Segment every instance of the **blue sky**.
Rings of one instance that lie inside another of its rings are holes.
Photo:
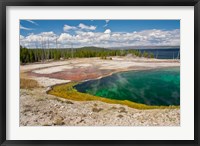
[[[42,43],[46,42],[46,41],[50,42],[50,47],[55,47],[55,39],[57,39],[60,47],[67,47],[71,42],[76,46],[74,47],[89,46],[112,47],[117,46],[128,46],[151,45],[155,46],[163,45],[167,46],[174,45],[179,46],[180,42],[180,20],[20,20],[20,35],[21,45],[29,47],[40,47]]]

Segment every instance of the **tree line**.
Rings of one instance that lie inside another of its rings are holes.
[[[105,59],[106,57],[115,56],[125,56],[129,54],[133,54],[132,55],[137,57],[154,58],[154,54],[152,53],[144,52],[146,51],[142,52],[139,50],[128,49],[126,50],[114,50],[102,48],[94,47],[72,48],[74,49],[69,48],[65,49],[29,49],[25,47],[20,46],[20,63],[22,64],[27,63],[40,62],[50,60],[57,60],[73,58],[81,58],[100,57],[101,59]]]

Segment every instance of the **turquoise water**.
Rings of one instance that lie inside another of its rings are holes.
[[[74,87],[80,92],[87,93],[94,95],[111,99],[123,100],[127,100],[139,103],[150,105],[180,105],[180,67],[173,67],[175,68],[170,68],[158,69],[142,71],[132,71],[117,73],[110,76],[95,80],[87,81],[79,84]]]

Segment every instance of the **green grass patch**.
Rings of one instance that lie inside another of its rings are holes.
[[[127,105],[129,107],[137,109],[178,109],[181,107],[179,106],[153,106],[137,103],[131,101],[125,100],[115,100],[101,97],[95,96],[85,93],[78,92],[73,86],[74,86],[79,83],[68,83],[66,84],[56,85],[51,88],[53,89],[49,91],[46,93],[53,95],[64,98],[77,101],[92,101],[97,100],[95,101],[100,101],[112,104],[116,104]]]

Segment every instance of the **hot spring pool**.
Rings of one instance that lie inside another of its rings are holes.
[[[123,100],[127,100],[148,105],[162,105],[166,106],[173,105],[180,105],[180,67],[174,67],[172,68],[167,68],[150,70],[140,71],[132,71],[117,73],[110,76],[99,79],[87,81],[74,86],[79,92],[87,93],[93,95],[111,99]]]

